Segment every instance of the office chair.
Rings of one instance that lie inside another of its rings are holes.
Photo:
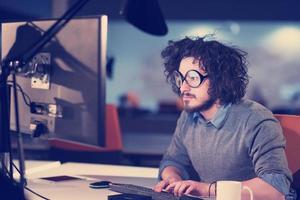
[[[107,104],[106,107],[106,124],[105,122],[106,130],[105,140],[106,139],[105,147],[100,147],[62,139],[52,139],[49,141],[51,149],[50,156],[52,159],[59,160],[62,162],[67,162],[71,161],[78,162],[85,162],[117,164],[121,161],[122,141],[121,132],[119,122],[119,118],[116,106],[112,104]]]
[[[286,139],[286,148],[285,150],[288,162],[288,165],[293,175],[293,181],[292,186],[299,191],[300,189],[300,158],[299,154],[300,150],[300,116],[293,115],[275,114],[275,117],[279,120],[282,127],[283,133],[285,135]]]

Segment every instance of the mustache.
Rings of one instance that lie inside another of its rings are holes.
[[[193,94],[186,92],[182,93],[179,95],[182,97],[186,96],[184,97],[191,97],[195,98],[197,97]]]

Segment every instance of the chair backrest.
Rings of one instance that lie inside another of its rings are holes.
[[[286,153],[290,170],[294,173],[299,170],[300,170],[300,123],[300,116],[292,115],[282,115],[276,114],[275,117],[279,120],[283,130],[283,134],[285,135],[287,143],[286,149]]]
[[[50,146],[55,148],[72,151],[79,151],[98,152],[119,151],[121,151],[123,147],[122,144],[121,132],[119,122],[119,117],[118,115],[116,106],[112,104],[107,104],[106,107],[106,124],[105,122],[106,130],[106,134],[105,136],[106,140],[105,147],[100,147],[81,143],[68,140],[60,139],[51,139],[50,142]]]
[[[289,115],[277,114],[274,116],[279,120],[283,130],[283,134],[285,135],[286,139],[286,143],[287,143],[285,152],[287,157],[289,167],[293,174],[294,182],[294,184],[298,187],[300,187],[300,176],[299,178],[300,172],[300,121],[300,116],[293,115]]]
[[[119,118],[116,106],[112,104],[107,104],[106,107],[106,148],[109,150],[122,150],[123,146],[122,145],[122,140],[120,127]]]

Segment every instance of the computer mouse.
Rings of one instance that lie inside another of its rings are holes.
[[[98,181],[96,182],[90,183],[89,187],[91,188],[98,189],[105,188],[109,188],[109,185],[112,183],[109,181]]]

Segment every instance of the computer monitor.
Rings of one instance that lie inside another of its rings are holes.
[[[20,122],[20,131],[23,133],[33,134],[37,128],[43,132],[49,132],[43,137],[64,139],[91,145],[101,146],[105,146],[105,91],[107,32],[107,16],[101,15],[101,16],[77,18],[72,20],[49,42],[43,48],[32,60],[17,77],[17,82],[25,94],[24,98],[19,89],[18,95]],[[39,20],[37,21],[28,21],[8,23],[2,23],[2,44],[1,55],[2,59],[13,60],[20,58],[36,41],[40,39],[45,32],[56,20]],[[10,125],[12,131],[16,128],[13,102],[11,104]],[[33,74],[33,77],[28,77],[29,72]]]

